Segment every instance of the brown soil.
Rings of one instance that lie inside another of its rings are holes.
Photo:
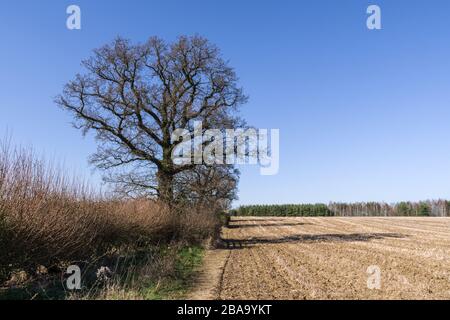
[[[203,286],[198,293],[214,286],[215,293],[200,297],[208,299],[406,299],[450,299],[450,218],[368,217],[351,217],[259,218],[251,217],[247,218],[237,217],[231,221],[231,227],[223,230],[223,238],[229,248],[222,251],[212,259],[207,260],[208,266],[204,273]],[[381,273],[381,289],[369,289],[367,283],[369,276],[367,270],[369,266],[378,266]]]
[[[219,294],[221,290],[220,286],[222,282],[223,273],[230,254],[230,250],[220,249],[213,250],[208,250],[203,260],[203,264],[200,270],[199,270],[194,289],[190,293],[187,298],[191,300],[215,300],[219,298]]]

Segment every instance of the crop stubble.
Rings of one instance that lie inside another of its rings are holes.
[[[233,217],[230,228],[224,229],[223,238],[230,246],[230,250],[223,274],[218,298],[223,299],[429,299],[450,298],[450,218],[422,217],[310,217],[287,218],[273,217],[268,218],[242,217]],[[374,265],[381,269],[381,289],[369,289],[367,285],[368,276],[367,268]]]

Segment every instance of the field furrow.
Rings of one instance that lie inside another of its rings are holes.
[[[348,217],[247,217],[234,217],[229,228],[223,230],[224,241],[236,242],[242,245],[231,249],[221,286],[220,299],[425,299],[450,298],[450,218]],[[379,276],[373,272],[374,268],[380,271]]]

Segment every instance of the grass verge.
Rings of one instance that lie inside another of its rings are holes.
[[[192,282],[195,277],[195,272],[202,262],[204,254],[204,248],[197,246],[190,247],[185,247],[177,251],[174,273],[172,276],[168,277],[157,283],[149,283],[147,287],[143,288],[142,293],[145,300],[155,300],[178,299],[183,298],[188,291],[192,287]]]
[[[131,299],[136,300],[156,300],[179,299],[184,297],[191,287],[197,269],[202,263],[204,252],[203,246],[195,245],[185,245],[176,243],[171,245],[153,246],[139,249],[125,255],[120,250],[96,263],[95,268],[91,265],[84,266],[82,273],[82,289],[78,291],[70,291],[66,289],[64,274],[59,276],[49,275],[38,278],[24,280],[22,284],[0,289],[0,300],[15,300],[32,299],[51,300],[74,299],[125,300]],[[109,265],[113,275],[109,279],[100,281],[95,275],[98,266]]]

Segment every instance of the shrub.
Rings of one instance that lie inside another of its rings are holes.
[[[213,207],[207,208],[181,206],[172,211],[165,205],[150,199],[121,199],[111,198],[95,192],[84,182],[77,179],[68,179],[63,170],[37,157],[32,150],[21,148],[12,148],[9,143],[0,144],[0,282],[4,281],[13,270],[24,270],[30,274],[34,274],[39,266],[60,268],[65,265],[83,261],[93,261],[111,251],[127,250],[176,241],[191,242],[200,242],[209,237],[216,237],[220,231],[220,220]]]

